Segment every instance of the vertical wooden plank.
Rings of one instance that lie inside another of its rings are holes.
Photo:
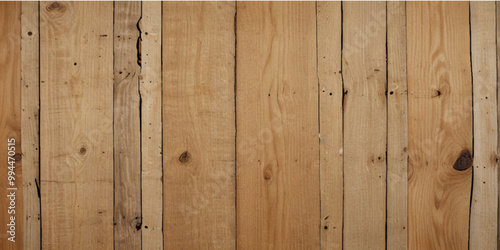
[[[318,119],[318,90],[316,56],[316,11],[314,2],[242,2],[237,4],[237,89],[236,98],[237,106],[237,232],[238,248],[245,249],[318,249],[320,245],[320,205]]]
[[[41,156],[42,242],[43,249],[113,249],[113,243],[113,39],[113,2],[40,2],[40,57],[41,127],[40,132]]]
[[[2,169],[0,176],[0,249],[23,249],[23,208],[22,183],[21,148],[21,31],[21,2],[0,2],[0,42],[0,90],[0,140],[0,156],[2,160]],[[15,179],[8,179],[10,175]]]
[[[369,248],[380,249],[385,249],[386,197],[386,152],[387,130],[386,63],[386,2],[344,2],[343,7],[343,59],[342,70],[344,82],[344,248],[349,249],[365,249]]]
[[[21,137],[23,142],[22,146],[23,164],[23,177],[24,219],[23,223],[24,229],[23,242],[24,240],[24,249],[40,249],[40,197],[38,185],[39,185],[39,119],[39,2],[22,2],[21,5],[21,78]]]
[[[498,222],[497,212],[498,208],[498,184],[497,161],[498,134],[497,123],[497,101],[496,94],[497,88],[496,47],[496,15],[494,2],[470,2],[471,50],[472,62],[474,133],[474,149],[473,180],[470,222],[470,238],[469,243],[470,249],[496,249],[497,244]]]
[[[161,34],[162,6],[161,2],[142,1],[142,18],[140,24],[142,32],[141,57],[142,63],[140,83],[142,126],[142,195],[142,221],[143,225],[142,234],[142,245],[143,249],[163,249],[163,223],[161,219],[163,215],[162,151],[162,110],[161,106],[162,102],[161,55]]]
[[[114,5],[114,95],[114,210],[114,243],[115,249],[141,249],[141,230],[142,226],[141,209],[141,129],[139,81],[140,68],[140,37],[138,22],[141,17],[141,1],[116,1]]]
[[[327,2],[319,1],[317,5],[317,46],[319,91],[320,141],[320,168],[321,200],[321,249],[342,249],[343,211],[343,116],[342,111],[343,87],[341,71],[342,67],[341,52],[342,13],[341,2]]]
[[[469,215],[472,174],[472,97],[469,30],[469,2],[407,2],[408,89],[409,93],[408,101],[409,157],[408,189],[409,249],[468,249]]]
[[[398,1],[393,2],[387,2],[387,46],[388,94],[387,107],[388,111],[387,122],[388,126],[387,163],[387,249],[407,249],[408,245],[407,204],[408,178],[407,180],[408,160],[407,100],[406,47],[406,2]]]
[[[235,249],[235,125],[234,92],[235,41],[234,28],[235,2],[163,2],[163,83],[164,201],[164,249]]]
[[[496,46],[496,53],[497,61],[496,59],[497,69],[497,94],[496,92],[497,102],[497,129],[500,128],[500,102],[498,102],[500,99],[500,92],[498,86],[498,82],[500,82],[500,43],[498,42],[500,39],[500,20],[499,16],[500,10],[500,5],[495,1],[496,9]],[[497,158],[499,157],[500,149],[500,132],[497,135],[498,140],[497,141]],[[500,204],[499,202],[499,208],[497,211],[497,222],[500,226]],[[500,231],[497,234],[497,249],[500,249]],[[498,180],[497,181],[500,188],[500,171],[497,170],[497,176]],[[500,191],[499,192],[497,198],[500,202]],[[499,229],[496,230],[500,230],[500,227]]]

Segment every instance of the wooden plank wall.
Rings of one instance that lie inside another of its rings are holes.
[[[16,213],[16,243],[9,241],[10,204],[7,168],[0,173],[0,249],[458,249],[498,249],[498,173],[499,127],[498,111],[499,7],[495,2],[115,2],[48,2],[0,2],[0,104],[0,157],[6,166],[15,163]],[[8,140],[16,139],[12,157],[8,159]]]

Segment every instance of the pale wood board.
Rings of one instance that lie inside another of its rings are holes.
[[[41,231],[40,218],[39,174],[39,91],[39,2],[21,2],[21,111],[21,139],[24,143],[22,144],[23,166],[23,209],[24,213],[23,230],[24,231],[23,240],[24,249],[40,249],[40,236]]]
[[[386,69],[386,2],[343,2],[343,46],[342,71],[344,82],[344,224],[344,249],[385,249],[386,200],[386,158],[387,124]]]
[[[140,61],[140,33],[138,23],[141,17],[141,1],[116,1],[114,5],[114,32],[113,36],[114,42],[114,89],[113,101],[114,117],[113,130],[114,136],[114,249],[141,249],[142,220],[141,215],[141,122],[140,111],[141,107],[139,89],[139,76],[141,72]]]
[[[319,92],[320,163],[321,207],[321,249],[342,249],[343,216],[343,120],[342,105],[343,95],[341,47],[342,17],[341,2],[317,2],[317,45]]]
[[[469,216],[472,175],[471,160],[472,148],[472,98],[469,27],[469,2],[407,2],[407,30],[408,102],[409,165],[408,176],[408,215],[409,249],[467,249],[469,236]]]
[[[408,249],[407,201],[408,181],[407,177],[408,163],[408,136],[407,121],[408,117],[407,102],[406,45],[406,2],[398,1],[387,2],[387,39],[388,93],[387,108],[388,112],[387,121],[388,126],[387,137],[388,141],[387,152],[387,249]]]
[[[496,96],[497,86],[496,45],[496,11],[494,2],[470,2],[471,54],[472,58],[473,102],[474,129],[473,133],[474,141],[473,152],[474,156],[472,197],[470,215],[470,238],[469,243],[470,249],[496,249],[497,244],[498,222],[497,212],[498,208],[498,187],[497,154],[498,141],[497,114],[497,100]]]
[[[0,96],[0,153],[2,165],[2,170],[0,176],[0,249],[23,249],[23,224],[24,220],[23,207],[23,186],[21,130],[21,47],[21,2],[0,2],[0,30],[1,34],[0,39]],[[8,173],[9,161],[14,162],[15,169],[14,170],[15,176],[14,185],[10,185],[8,178]],[[7,233],[10,229],[11,216],[15,217],[15,243],[8,240],[11,235]],[[8,140],[13,138],[15,141],[15,155],[8,159]],[[15,203],[12,207],[11,198],[6,196],[15,191]],[[16,188],[16,190],[8,190],[8,188]],[[15,213],[11,212],[15,209]]]
[[[237,243],[239,249],[318,249],[320,245],[320,205],[318,115],[318,86],[316,58],[316,7],[314,2],[238,2],[237,7],[237,87],[236,95],[237,119]]]
[[[163,98],[163,140],[164,152],[163,156],[164,192],[164,249],[235,249],[235,115],[234,92],[235,42],[234,28],[235,2],[163,2],[163,9]]]
[[[41,159],[42,241],[42,249],[113,249],[113,2],[40,2],[40,99],[41,103],[40,128]]]
[[[163,224],[162,220],[163,212],[162,152],[162,83],[161,72],[162,68],[161,57],[161,38],[162,2],[142,1],[142,18],[140,24],[142,34],[141,55],[142,65],[140,79],[140,87],[142,118],[142,140],[142,232],[142,249],[163,249]]]

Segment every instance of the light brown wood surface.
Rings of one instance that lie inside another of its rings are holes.
[[[0,136],[5,144],[0,147],[0,196],[0,249],[377,249],[498,249],[499,198],[498,153],[499,147],[498,91],[500,6],[492,2],[86,2],[49,1],[45,2],[0,2]],[[16,244],[7,243],[7,138],[16,137],[17,195]]]
[[[141,16],[141,2],[135,1],[119,1],[114,3],[113,57],[114,61],[113,114],[114,120],[113,125],[114,143],[114,249],[141,249],[141,234],[142,230],[141,205],[141,106],[139,87],[139,76],[141,72],[139,47],[141,34],[138,26]]]
[[[342,106],[343,90],[341,57],[342,9],[341,2],[317,2],[317,59],[319,90],[319,103],[320,165],[321,205],[321,249],[340,249],[342,245],[343,218],[343,119]]]
[[[408,99],[409,169],[408,173],[409,183],[408,189],[409,249],[467,249],[469,234],[469,215],[472,178],[472,98],[469,27],[469,2],[407,2],[407,44],[408,88],[409,94]]]
[[[163,2],[163,34],[170,34],[163,37],[163,150],[164,211],[164,249],[235,249],[235,117],[234,94],[235,41],[234,28],[235,2]]]
[[[23,142],[22,146],[23,164],[23,206],[24,216],[23,227],[24,225],[23,245],[24,249],[40,249],[41,224],[40,205],[40,194],[39,186],[40,182],[39,141],[39,62],[39,13],[38,2],[26,2],[21,2],[21,109],[21,137]]]
[[[387,115],[387,207],[387,233],[387,249],[408,249],[408,226],[407,222],[408,212],[407,202],[408,188],[407,174],[408,166],[408,123],[407,97],[406,50],[406,2],[395,1],[393,2],[387,2],[387,79],[388,84]]]
[[[237,243],[239,249],[318,249],[320,242],[319,228],[320,222],[320,204],[318,124],[318,84],[316,62],[316,7],[314,2],[239,2],[237,6],[237,67],[236,72],[237,142]]]
[[[496,46],[495,25],[495,2],[470,2],[471,45],[473,90],[473,130],[474,145],[473,149],[474,155],[472,197],[470,215],[469,243],[470,249],[496,249],[496,244],[498,221],[497,213],[498,209],[498,191],[497,150],[498,144],[497,137],[498,133],[497,122],[497,100],[496,96],[497,90]]]
[[[162,10],[162,2],[156,2],[144,1],[142,4],[142,16],[140,24],[142,41],[141,46],[141,66],[140,84],[141,108],[141,122],[142,168],[142,249],[163,249],[163,204],[162,141],[162,80],[161,76],[162,72],[161,56],[162,36],[161,30]]]
[[[386,74],[386,2],[344,2],[343,7],[343,38],[342,71],[344,82],[344,97],[343,101],[344,125],[344,249],[385,249],[386,193],[386,165],[387,119]]]
[[[0,136],[0,152],[2,170],[0,174],[0,249],[23,249],[23,192],[21,138],[21,21],[21,2],[0,2],[0,30],[1,34],[0,39]],[[14,216],[15,230],[15,238],[12,238],[14,242],[8,240],[12,235],[7,232],[12,228],[6,224],[11,224],[11,216]],[[14,170],[14,180],[9,180],[8,167],[10,166],[8,162],[14,162],[15,169]],[[8,141],[12,139],[16,140],[13,151],[16,154],[8,156],[9,148]],[[15,204],[11,204],[11,198],[7,196],[12,194],[13,191],[15,194]]]
[[[41,167],[42,232],[42,249],[113,249],[113,2],[40,2],[40,91],[41,113],[40,119]]]

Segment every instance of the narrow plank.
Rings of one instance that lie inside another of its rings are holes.
[[[0,223],[1,227],[0,234],[0,249],[23,249],[23,199],[22,190],[23,183],[22,175],[21,148],[21,68],[21,2],[0,2],[0,31],[2,35],[0,39],[0,90],[1,88],[0,97],[0,139],[2,144],[0,147],[0,153],[3,168],[0,174]],[[15,178],[11,180],[8,180],[9,175]],[[8,168],[12,165],[8,162],[12,162],[13,168]],[[8,188],[15,188],[15,190],[8,190]],[[10,175],[9,170],[13,171]],[[13,199],[14,204],[10,201]]]
[[[407,201],[408,181],[407,177],[408,165],[408,159],[407,100],[406,45],[406,2],[398,1],[387,2],[387,46],[388,94],[387,107],[388,111],[387,118],[388,129],[387,154],[387,249],[408,249]]]
[[[497,244],[498,222],[497,212],[498,208],[498,183],[497,160],[498,135],[497,120],[497,102],[496,93],[497,89],[496,46],[496,15],[494,2],[470,2],[471,47],[473,86],[473,119],[474,123],[473,130],[474,143],[473,148],[474,155],[472,196],[470,222],[470,238],[469,243],[470,249],[496,249]]]
[[[320,204],[318,122],[318,86],[316,62],[316,11],[314,2],[242,2],[237,4],[237,92],[236,96],[237,120],[237,232],[238,249],[318,249],[320,245]]]
[[[41,156],[42,244],[43,249],[113,249],[113,243],[113,37],[113,2],[40,2],[40,97],[41,103],[40,130]]]
[[[496,3],[495,1],[496,9],[496,42],[497,40],[496,46],[496,50],[497,62],[496,60],[497,67],[497,96],[496,94],[497,99],[497,111],[496,115],[500,117],[500,102],[498,102],[499,99],[500,101],[500,91],[498,91],[498,83],[500,80],[500,74],[498,74],[499,71],[500,73],[500,43],[498,42],[500,39],[500,19],[498,16],[500,12],[500,4]],[[497,153],[497,157],[499,157],[500,149],[500,137],[500,133],[498,133],[497,138],[498,138],[497,142],[498,144]],[[497,249],[500,249],[500,233],[497,233]],[[500,209],[498,209],[497,212],[497,223],[500,224]],[[497,129],[500,128],[500,119],[497,119]],[[498,184],[500,188],[500,173],[498,173]],[[498,194],[498,198],[497,198],[500,202],[500,192]]]
[[[387,131],[386,62],[386,2],[344,2],[343,7],[343,59],[342,70],[344,82],[344,245],[345,249],[385,249],[386,198],[386,153]]]
[[[141,17],[141,1],[116,1],[114,5],[114,94],[113,98],[114,112],[114,239],[114,249],[141,249],[142,220],[141,215],[141,128],[139,84],[139,77],[141,69],[138,47],[140,33],[138,23]]]
[[[162,154],[162,110],[161,106],[162,102],[161,55],[161,34],[162,6],[161,2],[142,1],[142,18],[140,24],[142,32],[141,57],[142,62],[140,91],[141,95],[142,135],[142,212],[143,219],[142,240],[142,245],[143,249],[163,249],[163,224],[162,220],[163,212]]]
[[[408,184],[409,249],[468,249],[469,215],[472,175],[472,101],[469,26],[469,2],[407,2],[407,21],[408,106],[409,161]]]
[[[39,6],[38,2],[21,2],[21,80],[21,139],[24,143],[22,144],[23,166],[23,182],[24,222],[23,220],[24,232],[23,239],[24,245],[24,249],[40,249],[40,236],[41,231],[40,218],[40,196],[38,187],[39,183],[39,145],[39,93]]]
[[[320,168],[321,200],[321,249],[342,249],[343,211],[343,116],[342,112],[343,86],[341,72],[342,66],[341,49],[342,15],[341,2],[317,2],[317,45],[319,92],[320,130]]]
[[[234,30],[235,2],[163,2],[163,34],[168,34],[163,37],[163,91],[164,199],[164,249],[235,249],[235,125],[234,92],[235,41]]]

